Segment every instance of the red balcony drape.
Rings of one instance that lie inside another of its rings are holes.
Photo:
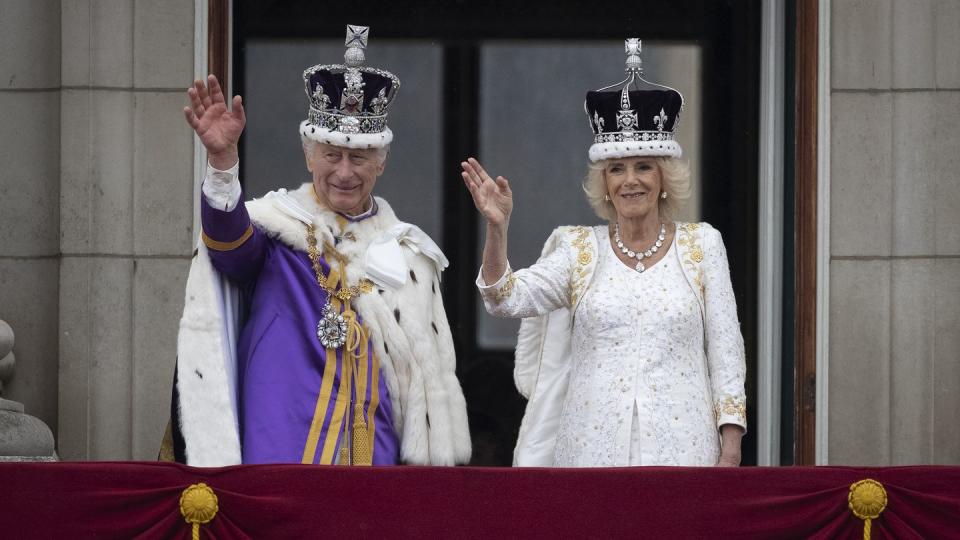
[[[960,467],[928,467],[855,468],[851,467],[562,469],[442,468],[425,467],[353,468],[288,465],[241,466],[211,469],[192,468],[170,463],[0,463],[0,538],[191,538],[191,527],[180,513],[180,500],[185,487],[205,482],[217,496],[217,512],[210,522],[200,526],[200,538],[639,538],[863,538],[864,522],[852,514],[847,504],[851,484],[867,478],[878,481],[886,491],[886,509],[871,523],[872,538],[960,538]]]

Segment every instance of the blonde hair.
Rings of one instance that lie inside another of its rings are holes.
[[[653,159],[660,170],[661,180],[661,189],[667,193],[667,199],[658,198],[658,208],[661,218],[665,220],[671,220],[675,218],[679,210],[690,196],[690,171],[688,163],[682,159],[671,157],[657,157]],[[614,159],[607,159],[588,163],[588,172],[583,184],[583,189],[590,205],[599,217],[611,222],[616,220],[617,215],[612,201],[605,199],[608,194],[604,172],[607,166]]]

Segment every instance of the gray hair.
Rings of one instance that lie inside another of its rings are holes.
[[[658,165],[661,175],[661,189],[668,194],[666,199],[658,198],[658,208],[662,219],[671,220],[690,196],[691,191],[690,182],[690,171],[688,163],[680,158],[668,157],[656,157],[654,162]],[[615,208],[611,201],[606,200],[607,190],[604,173],[607,166],[613,160],[609,159],[589,163],[587,175],[583,183],[583,189],[590,205],[599,217],[608,221],[615,221],[617,216]]]
[[[306,155],[312,155],[312,153],[316,147],[320,143],[302,134],[300,136],[303,148]],[[375,152],[380,164],[383,164],[387,159],[390,149],[390,143],[383,147],[374,148]],[[337,145],[329,145],[333,147]]]

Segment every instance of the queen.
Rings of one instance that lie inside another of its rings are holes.
[[[689,195],[689,171],[673,133],[684,101],[677,90],[657,85],[641,90],[640,41],[632,38],[626,42],[628,78],[620,84],[587,93],[584,107],[594,132],[584,192],[603,225],[558,227],[547,240],[540,259],[528,269],[512,270],[507,258],[507,234],[513,203],[509,180],[502,176],[492,177],[474,157],[462,163],[462,178],[486,224],[486,238],[477,285],[487,311],[494,316],[523,318],[517,347],[515,377],[520,392],[529,399],[513,459],[518,466],[596,467],[644,465],[735,466],[740,464],[741,438],[746,429],[744,348],[722,235],[708,224],[672,221],[678,208]]]

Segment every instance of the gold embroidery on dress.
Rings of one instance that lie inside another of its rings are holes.
[[[592,229],[581,226],[571,228],[569,232],[575,237],[570,244],[578,250],[577,262],[570,280],[570,302],[571,306],[576,305],[577,301],[584,291],[588,274],[587,266],[592,262],[593,258],[592,246],[587,240]]]
[[[498,303],[500,303],[511,295],[513,291],[515,283],[515,277],[511,269],[508,266],[507,271],[507,275],[505,283],[496,291],[494,299]]]
[[[745,421],[746,415],[745,400],[736,398],[728,395],[723,398],[723,400],[717,400],[715,403],[715,414],[718,419],[723,415],[732,415],[741,421]]]
[[[684,265],[688,266],[693,272],[693,283],[700,289],[701,295],[705,295],[705,285],[703,282],[703,271],[699,264],[703,261],[704,255],[702,248],[697,240],[696,233],[700,228],[700,223],[684,223],[678,225],[677,231],[678,235],[677,243],[683,248],[682,256]]]

